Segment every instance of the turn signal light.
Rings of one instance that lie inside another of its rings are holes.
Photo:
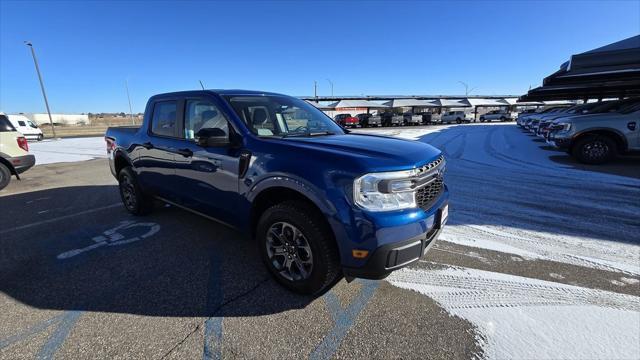
[[[352,251],[352,256],[357,259],[363,259],[367,257],[369,252],[368,250],[363,250],[355,249],[353,250]]]

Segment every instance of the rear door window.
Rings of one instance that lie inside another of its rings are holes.
[[[176,132],[176,124],[177,114],[176,116],[177,105],[177,101],[164,101],[162,102],[157,102],[154,106],[152,121],[152,127],[151,132],[156,135],[171,137],[177,137]]]
[[[26,123],[23,121],[18,121],[19,126],[24,127],[26,127]]]
[[[0,132],[8,132],[17,131],[5,115],[0,115]]]

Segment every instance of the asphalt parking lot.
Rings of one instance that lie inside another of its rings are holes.
[[[606,171],[572,167],[550,157],[563,155],[546,150],[511,124],[471,125],[445,127],[363,130],[428,142],[444,150],[448,160],[447,182],[451,190],[451,218],[446,232],[425,259],[383,281],[340,281],[332,290],[317,298],[299,296],[282,289],[268,275],[258,257],[256,246],[237,232],[174,207],[161,205],[148,217],[132,217],[122,207],[115,182],[104,159],[40,165],[24,174],[22,182],[13,181],[0,195],[0,359],[61,358],[205,358],[414,358],[418,359],[640,357],[640,176],[624,162],[614,164]]]

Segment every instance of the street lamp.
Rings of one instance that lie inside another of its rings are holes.
[[[329,79],[328,78],[326,79],[329,83],[331,88],[331,95],[333,98],[334,94],[334,87],[333,82]]]
[[[40,85],[41,89],[44,99],[49,119],[50,125],[53,133],[53,137],[55,140],[56,136],[55,127],[54,127],[50,110],[42,78],[37,60],[33,46],[30,41],[24,41],[24,44],[30,48],[39,80]]]
[[[457,81],[465,87],[465,96],[467,96],[476,88],[471,88],[469,91],[469,87],[467,83],[461,81]]]

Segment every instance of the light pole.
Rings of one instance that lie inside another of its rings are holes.
[[[470,92],[471,93],[474,89],[475,91],[475,88],[471,88],[471,90],[469,90],[469,87],[467,83],[461,81],[457,81],[465,87],[465,96],[468,96]]]
[[[129,91],[128,84],[128,79],[125,79],[125,84],[128,100],[130,111],[130,119],[132,123],[132,125],[135,125],[135,123],[132,112],[132,108]]]
[[[329,79],[328,78],[326,79],[329,83],[331,88],[331,95],[333,98],[334,94],[334,87],[333,82]]]
[[[314,96],[316,99],[317,102],[317,81],[314,80]]]
[[[49,119],[50,125],[53,133],[53,137],[55,140],[56,136],[55,127],[54,127],[50,110],[42,78],[37,60],[33,47],[31,42],[25,41],[25,45],[29,47],[33,58],[38,77],[45,103]]]

